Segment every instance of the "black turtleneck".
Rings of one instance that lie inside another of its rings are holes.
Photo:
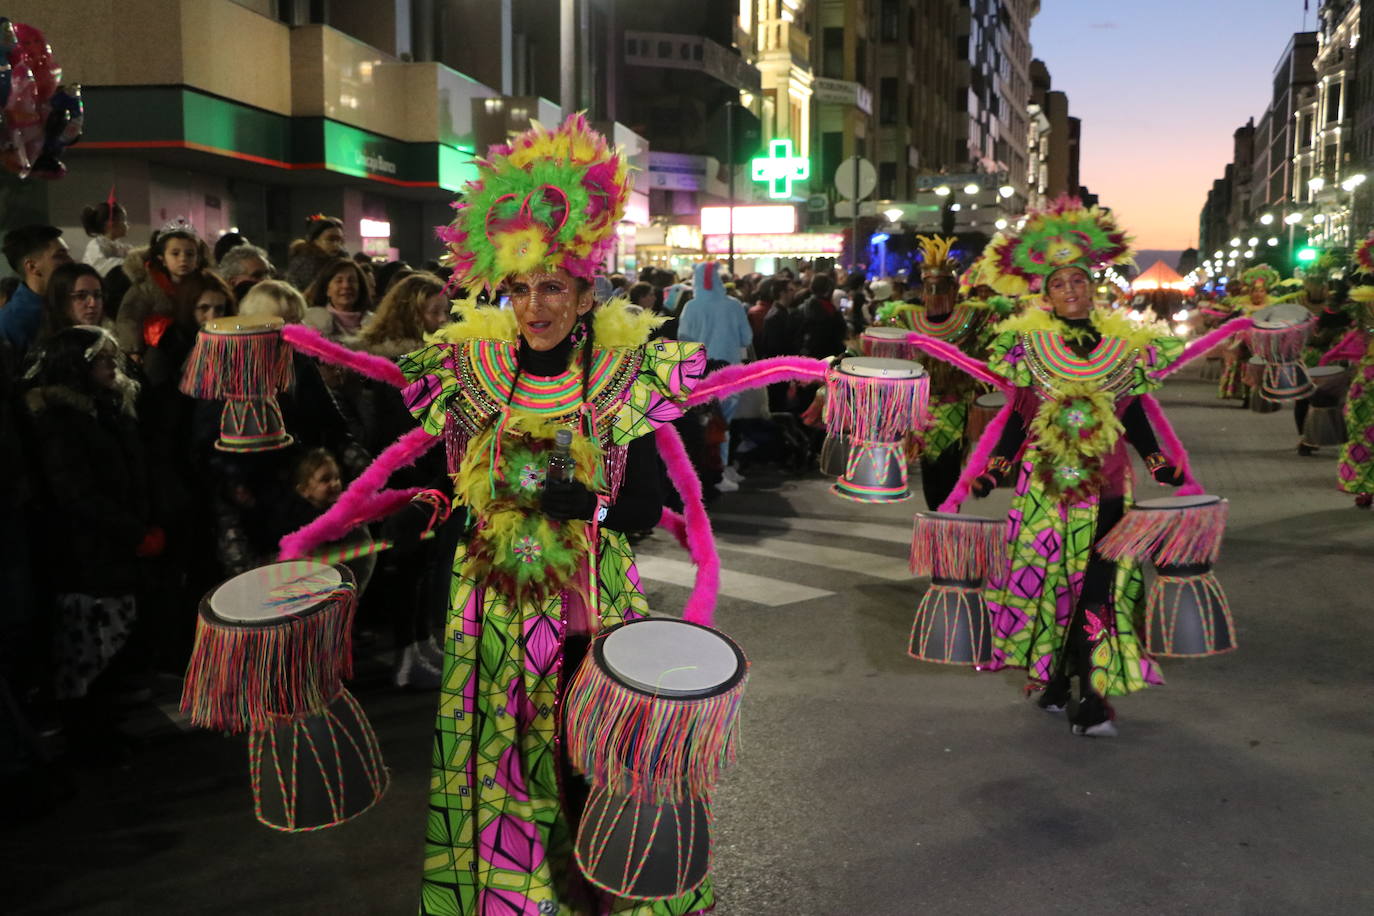
[[[517,360],[522,372],[530,375],[542,377],[551,377],[560,375],[568,369],[573,346],[571,334],[554,347],[545,351],[534,350],[522,337],[519,344]]]

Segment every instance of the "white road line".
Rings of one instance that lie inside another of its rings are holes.
[[[767,557],[799,564],[858,574],[893,581],[907,582],[912,580],[907,559],[828,546],[790,541],[778,538],[760,538],[751,543],[737,543],[729,533],[717,532],[717,545],[720,550]]]
[[[721,574],[721,595],[770,607],[776,607],[833,595],[833,592],[813,588],[786,581],[722,569]],[[640,553],[635,560],[642,579],[690,588],[696,583],[697,575],[696,568],[691,563]]]
[[[910,523],[905,525],[855,522],[845,520],[804,517],[786,517],[764,518],[742,514],[712,513],[712,519],[726,522],[750,524],[763,528],[791,531],[805,531],[909,545],[912,539],[912,527]]]

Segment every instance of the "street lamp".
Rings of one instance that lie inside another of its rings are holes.
[[[937,195],[943,197],[950,196],[951,190],[947,185],[942,185],[935,188],[934,190]]]
[[[1323,176],[1315,176],[1308,181],[1307,184],[1309,188],[1314,194],[1319,193],[1324,189],[1326,182]]]
[[[966,194],[971,195],[977,194],[981,189],[979,185],[975,183],[966,184],[963,189]]]
[[[999,218],[994,224],[996,229],[1001,230],[1005,230],[1009,224],[1007,220],[1003,218]]]
[[[998,190],[999,195],[1004,199],[1009,199],[1014,195],[1015,189],[1009,185],[1003,185]]]
[[[1255,254],[1256,253],[1254,249],[1248,249],[1244,254],[1244,258],[1250,259],[1254,258]]]
[[[1283,219],[1285,223],[1291,226],[1295,225],[1303,221],[1305,217],[1300,213],[1295,212],[1288,215]]]
[[[1259,239],[1256,237],[1251,237],[1248,241],[1248,246],[1252,248],[1259,244]]]
[[[1265,213],[1260,218],[1260,223],[1263,225],[1271,225],[1274,221],[1274,216],[1270,213]]]
[[[903,216],[904,212],[901,208],[893,207],[883,211],[883,213],[889,222],[896,223]]]
[[[950,205],[949,210],[956,212],[962,210],[962,205],[956,202]]]
[[[1348,192],[1352,192],[1362,184],[1363,184],[1367,176],[1361,172],[1347,177],[1341,184],[1342,189]]]
[[[1218,250],[1214,252],[1213,257],[1219,259],[1224,256],[1224,252],[1222,250]]]
[[[1278,237],[1271,237],[1267,240],[1267,244],[1271,247],[1276,247],[1279,243]]]
[[[1231,239],[1229,243],[1232,248],[1238,247],[1241,243],[1240,237],[1236,237]]]
[[[1326,215],[1322,213],[1318,213],[1313,216],[1312,221],[1315,224],[1321,224],[1326,222]]]

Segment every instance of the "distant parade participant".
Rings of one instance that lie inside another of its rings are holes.
[[[1293,301],[1306,307],[1317,320],[1304,352],[1304,363],[1309,367],[1316,366],[1321,358],[1351,326],[1352,318],[1347,309],[1345,283],[1332,283],[1331,272],[1342,265],[1337,258],[1327,255],[1301,275],[1302,290]],[[1310,456],[1317,453],[1320,443],[1307,441],[1306,426],[1314,401],[1320,406],[1333,406],[1340,401],[1341,392],[1319,386],[1319,390],[1310,397],[1294,401],[1294,418],[1298,436],[1297,451],[1299,455]]]
[[[1258,265],[1245,271],[1239,276],[1240,294],[1229,298],[1226,303],[1232,307],[1232,317],[1250,314],[1273,303],[1269,293],[1280,281],[1280,276],[1275,269],[1266,265]],[[1244,373],[1252,353],[1245,335],[1238,335],[1223,346],[1223,369],[1218,385],[1218,398],[1224,400],[1241,400],[1241,407],[1246,405],[1251,394],[1249,387],[1245,382]]]
[[[1347,396],[1344,414],[1348,439],[1341,452],[1338,467],[1338,487],[1348,493],[1354,494],[1356,507],[1368,510],[1374,503],[1374,285],[1361,285],[1349,290],[1355,313],[1354,327],[1339,344],[1322,358],[1324,364],[1345,360],[1353,365],[1353,376]],[[1374,232],[1356,248],[1353,263],[1365,282],[1374,281]]]
[[[1009,566],[991,578],[985,593],[993,624],[993,668],[1025,668],[1042,708],[1055,713],[1069,708],[1072,676],[1077,676],[1079,697],[1070,722],[1076,736],[1115,736],[1110,696],[1124,695],[1161,682],[1158,666],[1146,652],[1137,627],[1143,613],[1144,587],[1139,566],[1112,563],[1096,552],[1095,543],[1122,518],[1132,490],[1126,442],[1136,448],[1157,483],[1179,485],[1184,477],[1161,450],[1141,397],[1161,386],[1153,375],[1179,359],[1184,344],[1164,326],[1134,322],[1121,312],[1093,304],[1093,271],[1130,261],[1129,240],[1109,213],[1063,198],[1047,210],[1030,214],[1023,228],[998,242],[1002,271],[1042,292],[1044,307],[1032,307],[998,325],[987,367],[1014,386],[1012,411],[983,474],[972,483],[973,495],[984,496],[1008,477],[1017,481],[1007,534]]]

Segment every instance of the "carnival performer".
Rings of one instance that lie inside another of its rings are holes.
[[[953,237],[917,236],[921,251],[922,305],[901,305],[892,315],[897,325],[954,346],[978,360],[986,359],[988,334],[996,314],[985,301],[973,300],[956,303],[960,264],[952,255]],[[939,359],[926,359],[924,364],[930,377],[930,420],[918,435],[923,493],[929,508],[934,510],[948,497],[958,479],[966,451],[966,431],[970,406],[983,389],[963,371]]]
[[[596,307],[591,278],[611,247],[630,189],[626,161],[579,115],[552,131],[537,126],[481,159],[451,226],[440,231],[451,249],[455,283],[471,290],[499,289],[511,298],[511,310],[461,305],[459,321],[433,335],[430,346],[401,358],[407,404],[428,434],[445,438],[457,505],[466,510],[472,528],[454,560],[428,819],[422,914],[691,914],[714,906],[710,880],[682,898],[648,903],[615,898],[588,885],[573,861],[572,848],[583,794],[557,737],[562,693],[595,631],[648,611],[625,532],[653,528],[662,513],[661,464],[650,432],[682,414],[682,402],[700,377],[706,360],[700,344],[648,339],[658,317],[615,301]],[[545,481],[559,434],[571,433],[572,479]]]
[[[1335,347],[1321,358],[1322,365],[1345,361],[1353,365],[1353,377],[1348,391],[1344,413],[1348,439],[1342,449],[1338,466],[1338,487],[1355,496],[1355,507],[1367,510],[1374,506],[1374,285],[1362,284],[1351,289],[1349,294],[1355,311],[1354,327]],[[1353,265],[1366,282],[1374,278],[1374,232],[1355,249]]]
[[[1294,300],[1308,309],[1317,320],[1304,352],[1304,363],[1309,367],[1317,365],[1324,354],[1335,345],[1352,324],[1352,318],[1346,306],[1346,289],[1343,283],[1333,288],[1331,273],[1342,267],[1341,259],[1328,252],[1301,276],[1302,290]],[[1314,398],[1338,397],[1339,395],[1322,392],[1294,402],[1294,418],[1298,435],[1297,451],[1299,455],[1310,456],[1317,453],[1319,445],[1308,441],[1303,434]]]
[[[1247,335],[1236,335],[1223,345],[1222,355],[1223,367],[1218,386],[1218,398],[1224,400],[1239,399],[1244,408],[1252,392],[1244,379],[1245,367],[1252,355]],[[1273,303],[1268,291],[1280,281],[1280,276],[1274,268],[1262,264],[1245,270],[1239,277],[1241,293],[1227,300],[1232,309],[1231,317],[1248,315]]]
[[[985,472],[973,482],[973,495],[982,496],[1014,472],[1017,481],[1007,534],[1009,565],[1002,575],[990,577],[986,593],[994,634],[993,668],[1028,668],[1030,690],[1040,690],[1039,707],[1055,713],[1069,708],[1072,676],[1078,678],[1078,702],[1070,720],[1074,735],[1111,736],[1117,733],[1108,696],[1126,694],[1162,681],[1136,632],[1143,609],[1143,577],[1138,567],[1109,562],[1095,552],[1094,545],[1122,516],[1131,490],[1131,471],[1124,444],[1133,445],[1158,483],[1180,485],[1182,473],[1162,454],[1140,396],[1160,387],[1153,375],[1179,358],[1184,345],[1163,326],[1135,323],[1121,313],[1093,305],[1093,271],[1130,261],[1129,240],[1110,214],[1063,197],[1048,209],[1031,214],[1021,230],[1006,237],[997,251],[1002,272],[1043,292],[1047,307],[1034,307],[998,325],[987,368],[1014,386],[1011,411]]]

